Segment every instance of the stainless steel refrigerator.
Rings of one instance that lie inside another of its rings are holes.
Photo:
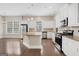
[[[21,24],[21,26],[22,34],[24,32],[28,32],[28,24]]]

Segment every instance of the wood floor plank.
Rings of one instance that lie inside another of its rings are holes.
[[[42,42],[43,49],[42,50],[42,54],[40,49],[29,49],[25,46],[23,44],[21,39],[0,39],[0,55],[3,56],[63,56],[63,54],[56,49],[54,45],[53,43],[52,45],[52,40],[43,39]]]

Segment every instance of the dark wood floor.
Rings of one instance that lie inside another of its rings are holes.
[[[42,42],[43,48],[41,53],[40,51],[42,50],[38,49],[29,49],[23,45],[22,40],[18,39],[0,39],[0,56],[63,56],[63,53],[59,52],[55,47],[51,40],[43,39]]]

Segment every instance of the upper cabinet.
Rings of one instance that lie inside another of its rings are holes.
[[[56,28],[60,27],[61,26],[60,19],[61,21],[60,17],[60,13],[58,13],[55,18],[56,20]]]
[[[78,7],[79,5],[76,3],[72,3],[74,4],[69,4],[68,7],[68,26],[78,26],[79,24],[77,23],[79,23],[78,19],[79,15],[78,17],[79,12],[78,9],[79,9]]]
[[[64,4],[60,9],[56,15],[55,20],[56,18],[56,26],[57,28],[61,27],[62,24],[61,23],[62,20],[66,19],[67,16],[68,18],[68,4]]]
[[[77,3],[72,3],[70,4],[64,4],[63,7],[61,7],[60,11],[57,13],[55,18],[56,20],[56,25],[57,29],[59,27],[61,27],[61,21],[67,18],[65,17],[68,17],[68,26],[79,26],[79,4]]]

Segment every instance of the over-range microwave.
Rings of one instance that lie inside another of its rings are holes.
[[[62,20],[61,23],[61,27],[69,26],[68,25],[68,17],[65,18],[67,19]]]

